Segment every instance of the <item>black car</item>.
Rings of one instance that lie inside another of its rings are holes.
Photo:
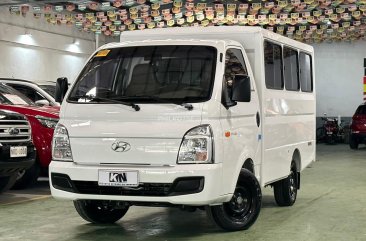
[[[33,165],[36,157],[36,151],[32,142],[31,131],[31,127],[25,116],[18,113],[5,110],[0,110],[0,192],[7,190],[15,183],[18,174]]]

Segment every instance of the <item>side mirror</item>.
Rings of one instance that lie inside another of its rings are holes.
[[[63,100],[68,89],[68,79],[65,77],[60,77],[62,78],[58,78],[56,84],[55,97],[55,101],[61,103]]]
[[[236,75],[233,82],[232,93],[231,99],[232,101],[241,102],[250,102],[251,98],[251,94],[250,77],[246,75]]]
[[[42,100],[35,101],[35,104],[38,106],[49,106],[50,105],[49,101],[45,99],[40,99]]]

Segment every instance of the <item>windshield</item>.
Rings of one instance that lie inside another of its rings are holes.
[[[3,84],[0,84],[0,104],[20,105],[34,105],[34,103],[29,99],[25,96],[16,90],[11,87],[7,86]]]
[[[168,101],[177,102],[196,102],[205,101],[209,99],[211,95],[215,72],[217,51],[214,47],[204,46],[141,46],[137,47],[129,47],[101,50],[90,60],[80,75],[69,96],[68,101],[89,102],[93,102],[93,99],[86,99],[85,96],[90,96],[102,98],[117,99],[141,103],[158,102],[164,103]]]
[[[52,85],[39,85],[40,87],[41,88],[46,92],[53,97],[55,97],[55,88],[56,88],[55,86],[56,84]]]

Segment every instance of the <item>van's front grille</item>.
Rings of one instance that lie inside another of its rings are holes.
[[[0,142],[8,143],[15,142],[25,142],[31,140],[31,128],[27,120],[0,120]]]

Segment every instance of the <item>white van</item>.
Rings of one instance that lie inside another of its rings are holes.
[[[273,186],[275,199],[279,206],[290,206],[294,204],[300,184],[300,172],[315,159],[315,101],[313,47],[257,27],[226,27],[173,28],[126,32],[121,35],[121,43],[106,44],[93,54],[65,97],[61,110],[60,120],[55,130],[53,145],[53,160],[49,169],[52,195],[57,198],[73,200],[76,209],[82,218],[92,223],[112,223],[122,218],[131,205],[178,206],[186,209],[205,208],[219,226],[227,230],[240,230],[249,228],[258,217],[261,206],[261,187]],[[59,100],[67,88],[58,87]]]

